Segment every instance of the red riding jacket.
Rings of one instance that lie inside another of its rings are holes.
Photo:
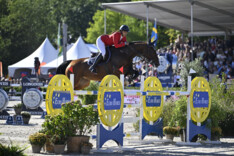
[[[105,46],[110,46],[114,45],[116,47],[114,48],[119,48],[125,46],[126,38],[127,37],[122,37],[121,41],[120,39],[121,37],[121,33],[119,32],[114,32],[113,34],[109,35],[103,35],[101,36],[101,40],[104,42]]]

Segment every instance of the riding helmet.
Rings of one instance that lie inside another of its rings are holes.
[[[130,32],[128,31],[130,31],[128,26],[127,25],[123,25],[121,26],[120,26],[119,30],[124,31]]]

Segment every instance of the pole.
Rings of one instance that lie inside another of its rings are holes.
[[[190,1],[191,7],[191,48],[192,54],[191,59],[193,62],[193,1],[192,0]]]
[[[63,23],[63,61],[64,63],[67,59],[66,55],[67,47],[67,24]]]
[[[104,34],[106,34],[106,7],[104,10]]]
[[[148,29],[149,15],[149,7],[147,4],[146,14],[147,22],[146,20],[147,30],[147,34],[146,32],[147,36],[146,39],[147,37],[147,43],[149,41],[148,36]],[[148,65],[146,62],[146,72],[145,76],[148,77]]]
[[[148,29],[149,15],[149,6],[147,5],[146,13],[146,17],[147,21],[146,20],[147,33],[146,32],[147,36],[146,39],[147,37],[147,43],[148,41]]]

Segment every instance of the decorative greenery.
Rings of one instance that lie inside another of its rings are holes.
[[[173,123],[176,122],[176,125],[181,127],[182,128],[186,128],[187,116],[187,96],[180,96],[178,97],[179,99],[175,101],[175,105],[174,110],[170,113],[172,113],[172,117],[169,123]]]
[[[201,63],[201,59],[200,58],[196,58],[194,61],[190,62],[182,62],[182,68],[180,72],[182,86],[185,88],[187,88],[187,77],[192,75],[189,74],[189,72],[191,68],[197,72],[191,76],[194,76],[192,77],[203,76],[204,74],[204,69]]]
[[[215,127],[211,128],[211,136],[216,136],[220,137],[222,134],[222,129],[219,127]]]
[[[175,103],[177,99],[178,98],[171,97],[170,98],[166,100],[163,107],[163,111],[161,117],[162,115],[163,121],[163,125],[165,126],[169,126],[171,127],[176,125],[175,121],[173,120],[172,119],[173,112],[175,108]]]
[[[66,118],[63,114],[59,113],[61,114],[53,115],[54,116],[50,115],[45,116],[45,120],[43,124],[42,125],[43,129],[41,130],[47,137],[48,140],[49,138],[51,142],[52,141],[51,139],[55,134],[59,136],[61,140],[66,140],[69,135],[73,133],[74,129],[75,130],[70,121],[72,120],[68,118]]]
[[[26,154],[22,153],[28,148],[26,147],[22,148],[22,147],[15,145],[12,144],[12,142],[8,145],[7,146],[0,143],[0,155],[3,156],[26,156]]]
[[[58,145],[64,145],[66,141],[66,138],[63,136],[55,134],[55,135],[52,136],[51,141],[53,144]]]
[[[167,126],[163,128],[163,133],[166,134],[177,135],[178,133],[178,129],[175,127],[173,127]]]
[[[37,133],[39,132],[35,133],[29,136],[29,140],[31,144],[35,145],[39,145],[43,146],[45,144],[46,140],[46,135],[42,133]]]
[[[22,108],[23,103],[22,105],[22,103],[19,103],[15,105],[14,104],[13,108]]]
[[[93,144],[89,142],[82,142],[81,145],[81,147],[85,147],[84,146],[92,148],[93,146]]]
[[[30,118],[31,116],[31,114],[29,112],[23,111],[22,110],[21,114],[23,118]]]
[[[92,126],[96,125],[99,121],[98,116],[98,112],[96,111],[94,111],[94,109],[92,105],[85,107],[82,106],[79,101],[74,102],[74,101],[62,105],[62,109],[64,113],[64,117],[68,119],[69,119],[69,125],[71,125],[72,129],[72,133],[70,133],[70,136],[79,135],[84,135],[91,132],[91,126]]]
[[[79,95],[79,97],[82,101],[82,104],[86,104],[85,105],[89,104],[93,104],[95,103],[97,99],[97,95]],[[91,82],[89,86],[84,89],[88,91],[98,90],[99,85],[98,82],[92,81]]]

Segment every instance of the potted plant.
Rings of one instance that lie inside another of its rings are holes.
[[[173,127],[167,126],[163,128],[163,133],[166,135],[166,139],[169,139],[173,141],[175,135],[176,136],[178,133],[178,129],[175,127]]]
[[[29,112],[23,111],[21,113],[23,120],[24,125],[25,124],[29,124],[29,121],[31,117],[31,114]]]
[[[89,136],[86,136],[86,134],[91,132],[91,127],[96,125],[99,122],[98,115],[97,111],[94,110],[93,106],[89,105],[90,106],[84,107],[82,106],[79,101],[74,101],[76,102],[70,102],[62,105],[62,109],[64,113],[65,118],[67,118],[69,122],[67,124],[70,128],[71,131],[68,134],[67,148],[68,152],[76,152],[80,153],[81,151],[81,142],[89,142]]]
[[[89,142],[82,142],[81,145],[81,153],[84,154],[89,154],[91,149],[92,149],[93,145]]]
[[[48,115],[45,117],[45,121],[42,125],[43,129],[45,132],[47,138],[46,145],[46,150],[50,153],[56,150],[55,147],[58,143],[64,142],[63,144],[65,147],[65,144],[67,137],[71,132],[72,131],[72,127],[69,126],[69,121],[70,123],[71,118],[66,118],[63,114],[59,113],[61,114],[54,115],[52,116]],[[53,135],[57,134],[56,135],[56,136]]]
[[[222,129],[219,127],[215,127],[211,128],[211,140],[214,141],[219,141],[222,134]]]
[[[51,135],[47,133],[47,132],[46,128],[44,128],[38,132],[42,133],[46,135],[46,139],[45,148],[46,152],[50,153],[54,153],[54,145],[51,141]]]
[[[35,133],[29,136],[29,140],[32,146],[32,152],[35,153],[40,153],[41,148],[43,147],[46,141],[46,137],[45,134],[41,133],[37,133],[39,132]]]
[[[63,134],[56,134],[52,136],[51,141],[54,145],[54,150],[55,154],[63,154],[64,152],[65,145],[66,139],[65,135],[64,137]]]
[[[17,115],[21,115],[22,107],[22,103],[20,103],[13,106],[13,107],[15,111],[16,116]]]

